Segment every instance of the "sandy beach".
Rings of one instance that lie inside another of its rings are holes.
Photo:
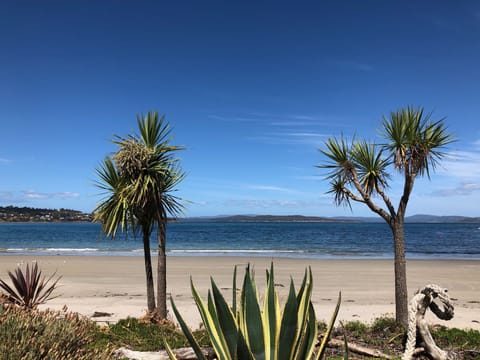
[[[327,320],[334,308],[340,290],[342,294],[342,303],[338,319],[343,321],[358,320],[369,322],[376,317],[394,314],[393,264],[392,260],[333,260],[270,258],[220,257],[168,257],[167,270],[168,292],[174,299],[178,307],[191,327],[196,328],[200,323],[200,317],[191,295],[190,282],[191,275],[195,285],[205,297],[210,284],[210,275],[214,278],[217,284],[224,292],[225,297],[230,301],[234,265],[238,266],[237,283],[240,287],[247,262],[255,269],[257,286],[262,295],[265,282],[265,270],[274,262],[277,287],[283,305],[291,277],[299,287],[305,268],[311,266],[314,278],[313,302],[319,320]],[[15,269],[17,265],[37,261],[44,274],[49,275],[56,271],[61,276],[60,287],[55,293],[61,295],[42,306],[60,310],[65,305],[71,310],[90,316],[97,312],[107,312],[112,316],[94,318],[100,322],[113,322],[126,317],[140,317],[146,313],[145,280],[143,257],[45,256],[20,256],[2,256],[0,264],[0,278],[8,280],[7,271]],[[430,322],[451,327],[480,329],[480,261],[434,260],[409,260],[407,266],[410,298],[417,289],[432,282],[448,289],[455,306],[455,317],[449,321],[442,321],[432,316],[427,317]],[[153,258],[155,269],[157,258]]]

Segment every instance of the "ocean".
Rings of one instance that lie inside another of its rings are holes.
[[[383,223],[373,223],[255,222],[238,222],[184,221],[167,224],[167,256],[251,256],[305,258],[360,259],[387,259],[393,257],[392,235],[388,226]],[[94,223],[0,223],[0,255],[70,255],[143,256],[143,248],[141,235],[119,234],[115,240],[101,236],[101,225]],[[405,228],[407,259],[480,259],[480,224],[454,223],[406,223]],[[152,234],[152,254],[156,248],[156,234]]]

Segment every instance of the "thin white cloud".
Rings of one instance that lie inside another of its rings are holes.
[[[267,185],[247,185],[246,188],[250,190],[269,191],[273,192],[290,193],[298,193],[298,191],[293,189],[275,186]]]
[[[5,158],[0,158],[0,163],[7,164],[13,162],[9,159]]]
[[[311,122],[305,121],[298,121],[293,120],[289,121],[279,121],[271,122],[270,125],[280,127],[290,127],[303,126],[307,126],[311,124]]]
[[[290,132],[288,133],[284,133],[284,135],[296,138],[324,138],[328,136],[329,135],[319,133],[311,132]]]
[[[480,179],[480,151],[457,151],[455,152],[448,153],[445,159],[441,161],[441,163],[438,169],[438,173],[442,175],[447,176],[470,179]]]
[[[28,190],[23,192],[24,198],[29,200],[44,199],[64,199],[75,198],[81,196],[77,193],[68,192],[46,193],[36,192],[34,191]]]
[[[273,209],[277,210],[278,208],[289,209],[303,209],[309,207],[313,207],[324,206],[326,203],[323,201],[310,201],[300,200],[262,199],[232,199],[224,201],[223,205],[227,207],[239,207],[248,209],[252,210]]]
[[[269,144],[278,145],[284,145],[282,144],[291,145],[298,145],[317,146],[323,143],[323,140],[329,136],[321,133],[309,132],[306,131],[302,132],[292,131],[290,132],[287,131],[283,132],[273,132],[262,135],[256,136],[252,136],[248,137],[248,140],[260,142]]]
[[[445,178],[448,178],[450,184],[455,184],[457,185],[445,186],[430,193],[434,196],[452,197],[453,196],[467,196],[480,191],[480,139],[472,143],[473,150],[460,150],[449,152],[441,162],[437,170],[437,173]]]
[[[207,116],[211,119],[218,120],[226,122],[257,122],[258,120],[257,118],[253,117],[230,116],[228,116],[212,115],[214,114]]]
[[[313,121],[318,119],[317,118],[309,115],[291,115],[292,118],[300,120],[309,120]]]
[[[348,68],[353,70],[365,72],[370,72],[374,70],[373,66],[368,64],[356,61],[350,60],[339,60],[341,61],[336,61],[336,64],[342,67]]]
[[[452,188],[448,188],[437,190],[431,193],[433,194],[431,195],[444,197],[459,196],[467,196],[472,194],[476,192],[480,192],[480,183],[472,183],[466,182],[460,184],[456,187]]]

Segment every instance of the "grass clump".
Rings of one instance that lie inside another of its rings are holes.
[[[104,360],[113,359],[111,346],[105,346],[101,349],[92,346],[98,328],[95,323],[75,313],[66,312],[26,310],[19,307],[11,306],[0,306],[0,360],[39,360],[43,359],[56,360]]]
[[[147,322],[134,318],[129,318],[121,320],[114,324],[110,324],[103,328],[101,332],[97,333],[94,346],[98,348],[108,344],[112,345],[116,348],[125,347],[138,351],[156,351],[164,349],[164,340],[166,339],[173,348],[188,347],[189,343],[183,334],[172,322],[164,321],[160,323],[153,323]],[[198,330],[193,333],[200,342],[202,346],[210,346],[209,340],[205,330]]]
[[[387,354],[393,355],[395,359],[400,358],[404,350],[404,345],[406,338],[406,330],[401,326],[396,323],[394,318],[384,316],[376,319],[371,324],[367,324],[359,321],[353,321],[347,322],[337,328],[334,334],[334,338],[342,340],[345,334],[348,343],[362,346],[371,349],[378,350]],[[435,342],[441,349],[454,352],[459,359],[480,359],[480,331],[465,329],[449,328],[442,326],[431,326],[430,331]],[[327,358],[336,359],[344,358],[339,355],[339,350],[330,349],[327,354]],[[417,358],[420,360],[429,359],[426,355],[420,354]],[[355,358],[368,359],[371,357],[356,357]]]
[[[455,328],[447,328],[443,326],[436,326],[431,329],[431,333],[437,344],[439,346],[444,349],[450,349],[454,345],[455,349],[460,350],[469,350],[474,349],[479,351],[478,355],[480,359],[480,332],[473,330],[462,330]]]

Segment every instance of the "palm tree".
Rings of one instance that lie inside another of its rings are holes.
[[[389,118],[383,117],[381,134],[388,141],[384,145],[354,140],[348,142],[343,138],[329,138],[326,143],[326,149],[319,151],[326,156],[326,161],[318,167],[330,170],[326,178],[330,181],[331,190],[327,193],[333,194],[336,205],[346,205],[351,208],[351,201],[362,203],[385,220],[392,231],[394,248],[395,295],[396,309],[396,322],[407,326],[408,306],[404,231],[404,221],[408,202],[417,176],[427,176],[430,180],[430,170],[434,170],[445,154],[440,149],[453,141],[452,135],[447,132],[442,119],[435,121],[431,121],[431,113],[424,114],[423,108],[407,107],[391,113]],[[404,180],[403,191],[396,209],[385,192],[388,187],[392,167],[402,175]],[[374,196],[383,201],[384,207],[378,206],[374,201]]]
[[[97,186],[106,192],[107,196],[97,207],[94,212],[94,220],[102,222],[102,231],[114,239],[119,229],[122,233],[130,229],[135,233],[141,232],[143,240],[147,291],[147,305],[149,313],[156,311],[161,320],[167,317],[166,300],[166,225],[168,216],[177,216],[183,209],[182,200],[172,194],[176,187],[185,177],[174,154],[178,150],[184,149],[178,146],[170,145],[171,137],[171,130],[169,124],[164,122],[164,115],[160,119],[157,112],[150,112],[145,116],[136,116],[140,135],[130,135],[124,138],[117,136],[113,142],[118,146],[118,151],[114,153],[112,157],[106,157],[103,163],[97,171],[99,178]],[[158,229],[157,301],[155,306],[155,298],[150,246],[150,238],[155,228]]]

